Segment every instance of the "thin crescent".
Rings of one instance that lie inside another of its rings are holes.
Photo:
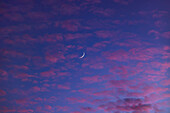
[[[83,58],[85,56],[85,52],[82,53],[84,54],[80,57],[78,58]]]

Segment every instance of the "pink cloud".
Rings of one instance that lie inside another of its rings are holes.
[[[109,44],[111,42],[108,41],[101,41],[103,42],[98,42],[93,45],[93,47],[100,48],[106,47],[108,43]]]
[[[92,47],[87,47],[87,51],[90,52],[96,52],[100,51],[100,49]]]
[[[143,87],[141,91],[143,91],[144,96],[145,95],[148,95],[154,93],[155,93],[159,94],[167,91],[169,89],[167,88],[158,87],[150,86],[146,86],[144,87]]]
[[[18,99],[15,101],[17,105],[18,104],[19,104],[23,106],[28,106],[29,104],[33,105],[37,104],[37,102],[31,101],[31,100],[27,98],[22,98],[24,99]]]
[[[170,50],[170,46],[164,46],[164,50]]]
[[[73,112],[70,113],[81,113],[83,112],[75,111]]]
[[[126,51],[122,49],[117,50],[113,52],[103,52],[103,54],[107,59],[112,60],[122,61],[135,60],[146,61],[152,59],[154,58],[152,57],[156,58],[156,55],[158,58],[158,55],[162,55],[163,54],[164,56],[165,52],[166,51],[162,51],[162,49],[158,48],[133,48],[128,51]]]
[[[119,3],[124,5],[128,5],[129,3],[133,1],[134,0],[113,0],[114,2]]]
[[[65,112],[70,110],[70,107],[66,106],[57,106],[56,105],[57,111],[64,111]]]
[[[68,72],[57,72],[57,76],[60,77],[69,76],[71,74]]]
[[[37,86],[33,86],[35,87],[32,87],[32,90],[36,92],[42,91],[41,90],[41,88]]]
[[[110,80],[112,81],[107,82],[111,85],[107,87],[111,87],[122,88],[128,88],[130,86],[135,84],[136,82],[137,81],[127,80]]]
[[[2,18],[7,19],[11,21],[20,21],[20,22],[24,20],[23,16],[19,13],[7,13],[2,16],[4,17]]]
[[[88,112],[96,112],[94,111],[96,110],[91,107],[82,107],[81,110]]]
[[[48,105],[46,105],[45,108],[49,110],[53,109],[52,108],[52,106]]]
[[[129,92],[128,91],[127,96],[134,97],[141,97],[145,95],[141,92]]]
[[[18,110],[19,113],[33,113],[35,111],[31,109],[25,109],[23,110]]]
[[[166,99],[170,97],[170,94],[165,94],[167,93],[161,94],[157,94],[153,93],[144,97],[144,102],[147,103],[152,103],[156,104],[161,100]],[[159,106],[161,106],[160,104]]]
[[[16,112],[16,110],[14,109],[6,109],[4,110],[0,110],[1,113],[7,113]]]
[[[94,96],[101,97],[114,97],[115,95],[114,96],[115,92],[114,90],[102,90],[104,91],[94,92],[93,94]]]
[[[86,39],[91,36],[93,35],[89,33],[84,34],[78,33],[74,33],[76,34],[69,34],[65,35],[65,37],[67,40],[80,39],[78,38],[82,39]]]
[[[29,69],[29,67],[24,65],[11,65],[8,67],[11,67],[17,69],[25,70]]]
[[[85,58],[86,62],[82,64],[82,67],[88,67],[94,69],[102,69],[108,65],[108,63],[104,60],[106,59],[102,59],[97,56],[94,56],[95,60],[93,59],[86,59]],[[90,51],[89,48],[88,51]]]
[[[148,112],[153,109],[151,104],[143,104],[141,99],[130,98],[126,98],[123,100],[118,100],[115,102],[110,102],[100,105],[99,106],[100,109],[105,109],[103,110],[107,112],[116,111],[120,111],[131,112],[135,111],[136,113],[136,111],[145,112],[147,111]]]
[[[56,86],[60,89],[62,89],[69,90],[70,88],[69,84],[64,84],[66,85],[60,84]]]
[[[162,79],[166,78],[166,76],[162,76],[156,75],[158,76],[151,75],[147,75],[149,76],[144,76],[144,79],[151,81],[160,81]],[[153,72],[152,74],[154,74]]]
[[[28,56],[23,54],[23,53],[12,50],[4,50],[3,53],[3,55],[11,57],[11,56],[14,57],[20,57],[20,58],[24,57],[28,58]]]
[[[166,22],[161,20],[158,20],[154,22],[155,26],[159,28],[163,28],[168,25],[167,24]]]
[[[129,57],[128,52],[124,50],[120,49],[122,50],[118,50],[112,53],[106,52],[103,53],[104,57],[105,55],[107,59],[112,60],[122,61],[126,61]]]
[[[32,92],[46,92],[50,90],[45,87],[41,87],[35,86],[31,88],[30,88],[29,92],[31,93]]]
[[[157,40],[158,38],[159,40],[160,34],[159,32],[154,30],[151,30],[147,33],[150,35],[151,35],[153,34]]]
[[[73,15],[74,13],[74,15],[79,13],[80,9],[80,7],[75,4],[71,3],[73,4],[62,4],[60,9],[59,9],[61,14],[66,15]]]
[[[114,14],[114,10],[110,9],[105,9],[94,7],[91,9],[90,8],[90,12],[94,13],[95,14],[107,16],[112,16]]]
[[[30,18],[28,19],[33,19],[34,21],[38,20],[38,21],[42,20],[40,21],[45,21],[49,19],[50,17],[49,13],[41,12],[36,11],[38,12],[33,11],[35,12],[31,11],[27,13],[26,17]]]
[[[53,103],[57,101],[58,99],[59,101],[59,98],[54,96],[52,96],[44,100],[50,103]]]
[[[91,67],[89,68],[98,69],[103,69],[104,67],[104,63],[97,63],[89,66]]]
[[[5,96],[6,94],[6,92],[5,91],[0,89],[0,96]]]
[[[150,30],[148,33],[148,34],[152,34],[159,35],[160,33],[158,31],[154,30]]]
[[[27,79],[32,77],[36,77],[37,76],[25,73],[20,73],[22,74],[17,74],[13,77],[20,79],[23,79],[21,80]]]
[[[115,24],[122,24],[120,20],[113,20],[112,22]]]
[[[118,33],[117,31],[96,31],[95,34],[99,37],[104,38],[108,38],[117,37]]]
[[[128,52],[131,52],[132,56],[131,54],[131,59],[136,60],[144,60],[142,61],[148,60],[153,58],[153,56],[155,56],[157,54],[161,54],[162,51],[160,49],[156,48],[148,48],[144,49],[140,48],[137,49],[135,48],[132,49]]]
[[[45,58],[45,59],[51,63],[55,63],[60,61],[64,59],[65,59],[64,53],[63,53],[59,51],[54,53],[48,53],[47,51]]]
[[[165,32],[160,35],[165,38],[170,39],[170,31],[166,32]]]
[[[88,8],[88,5],[99,4],[103,1],[100,0],[83,0],[81,4],[79,5],[86,8]],[[76,0],[72,0],[74,1]]]
[[[146,24],[146,21],[144,20],[128,20],[127,23],[129,25],[135,25],[142,24]],[[126,21],[125,20],[125,22],[126,22]]]
[[[8,100],[5,98],[0,98],[0,102],[3,102]]]
[[[37,101],[42,102],[40,101],[48,103],[53,103],[59,100],[60,99],[54,96],[52,96],[48,98],[42,98],[38,97],[33,100]]]
[[[159,83],[161,83],[161,85],[166,86],[170,85],[170,79],[166,79],[168,80],[163,80]]]
[[[154,18],[160,18],[169,13],[167,12],[169,11],[156,11],[158,12],[154,12],[152,16]]]
[[[142,99],[136,98],[124,98],[123,101],[125,105],[133,106],[136,105],[140,104],[144,101]]]
[[[52,43],[60,41],[64,40],[63,39],[63,38],[62,34],[47,34],[41,37],[39,37],[41,42],[47,42]]]
[[[48,77],[55,76],[57,74],[53,71],[52,70],[48,71],[42,72],[39,74],[43,77]]]
[[[34,99],[37,101],[43,101],[45,99],[38,97]]]
[[[93,92],[97,89],[93,88],[86,88],[84,89],[80,89],[77,91],[83,94],[92,95],[93,95]]]
[[[124,41],[119,42],[115,42],[116,45],[128,47],[135,47],[143,45],[151,45],[149,43],[143,42],[140,40],[129,39]]]
[[[28,29],[28,31],[31,30],[31,26],[29,25],[23,24],[25,25],[21,25],[11,26],[1,28],[1,33],[5,35],[10,33],[19,32],[27,31]]]
[[[131,107],[132,110],[139,111],[148,111],[148,113],[151,109],[152,111],[152,106],[149,104],[139,104],[139,105]]]
[[[67,98],[68,101],[74,103],[86,103],[87,101],[87,99],[83,98],[79,98],[75,97],[77,98],[73,97],[69,97],[71,98]]]
[[[114,66],[113,68],[108,71],[112,72],[114,74],[119,74],[119,76],[128,77],[130,77],[128,76],[132,73],[129,72],[130,67],[124,66]]]
[[[87,83],[94,83],[103,81],[99,75],[95,75],[97,76],[85,77],[83,77],[80,79]]]
[[[7,80],[8,78],[8,73],[4,70],[0,69],[0,76],[1,74],[0,80]]]
[[[79,21],[77,20],[67,20],[61,23],[61,27],[69,31],[74,31],[72,32],[78,31],[78,28],[79,30],[81,26]]]
[[[110,100],[109,98],[105,98],[105,97],[101,99],[96,99],[92,100],[91,104],[92,103],[93,104],[97,104],[106,102]]]

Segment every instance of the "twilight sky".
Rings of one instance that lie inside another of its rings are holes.
[[[1,0],[0,3],[0,68],[0,113],[168,113],[170,110],[170,75],[169,77],[170,67],[169,59],[170,53],[170,32],[169,25],[170,15],[169,0]],[[84,58],[80,58],[84,51],[86,54]]]

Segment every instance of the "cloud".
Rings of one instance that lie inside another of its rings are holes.
[[[33,113],[35,111],[31,109],[25,109],[23,110],[18,110],[18,112],[23,113]]]
[[[90,37],[91,36],[93,35],[90,33],[84,33],[86,34],[79,33],[75,33],[73,34],[68,34],[63,37],[67,38],[65,39],[69,41],[69,40],[78,39],[86,39]]]
[[[69,31],[73,31],[74,32],[79,30],[80,26],[81,26],[79,21],[77,20],[67,20],[61,23],[61,27]]]
[[[1,40],[2,38],[0,53],[0,61],[1,65],[0,72],[0,80],[1,84],[0,95],[0,102],[5,104],[1,107],[0,112],[5,113],[53,113],[57,112],[76,113],[114,113],[129,112],[133,113],[166,112],[169,106],[168,101],[170,97],[169,90],[170,81],[168,76],[170,65],[168,61],[170,56],[168,43],[169,35],[169,31],[165,29],[168,23],[163,18],[169,15],[167,11],[155,10],[145,10],[139,11],[139,8],[136,11],[128,10],[141,5],[138,1],[130,0],[113,0],[109,1],[99,0],[47,0],[42,0],[41,2],[26,0],[8,1],[2,0],[0,11],[2,25],[0,28]],[[83,51],[87,53],[85,58],[79,59],[80,55]],[[131,19],[128,17],[135,17]]]
[[[7,80],[8,78],[8,72],[2,69],[0,69],[0,76],[1,74],[0,80]]]
[[[0,112],[5,113],[17,112],[16,111],[15,109],[7,109],[5,110],[0,110]]]
[[[78,14],[80,10],[80,6],[77,5],[72,3],[73,4],[63,4],[61,5],[59,11],[60,9],[60,14],[65,15],[73,15]]]
[[[45,108],[49,110],[52,110],[52,107],[50,105],[46,105]]]
[[[39,38],[40,41],[44,43],[48,43],[46,42],[51,43],[55,43],[59,41],[63,41],[63,37],[62,34],[58,33],[59,34],[45,34],[44,36],[40,37]]]
[[[166,54],[166,52],[161,50],[160,48],[155,48],[151,47],[153,48],[133,48],[128,51],[126,51],[122,49],[117,50],[113,52],[103,52],[103,54],[107,59],[111,60],[122,61],[137,60],[141,61],[145,61],[155,58],[159,57],[159,55]]]
[[[95,34],[99,37],[104,38],[108,38],[117,37],[118,33],[117,31],[104,31],[100,30],[102,31],[96,31]]]
[[[118,50],[112,53],[106,52],[103,53],[104,57],[105,55],[107,59],[112,60],[122,61],[126,61],[129,57],[128,56],[128,52],[122,49],[121,49],[119,50]]]
[[[96,110],[91,107],[83,107],[80,109],[86,112],[96,112],[94,111]]]
[[[59,84],[56,86],[60,89],[62,89],[69,90],[70,88],[69,84]]]
[[[5,96],[6,94],[6,92],[5,91],[0,89],[0,96]]]
[[[48,92],[50,90],[45,87],[41,87],[35,86],[31,88],[30,88],[28,93],[33,93],[44,92]]]
[[[95,7],[94,7],[90,9],[90,12],[94,13],[93,14],[107,16],[112,16],[114,14],[114,10],[106,8],[106,9]]]
[[[163,37],[169,39],[170,37],[170,31],[166,32],[165,32],[160,35]]]
[[[96,76],[87,77],[83,77],[80,79],[87,83],[97,83],[103,81],[100,76],[96,75]]]
[[[74,97],[70,97],[66,99],[68,100],[68,101],[72,103],[87,103],[87,99]]]
[[[70,110],[70,107],[66,106],[56,106],[57,110],[57,111],[61,111],[66,112]]]
[[[53,71],[52,70],[48,71],[42,72],[39,74],[43,77],[48,77],[55,76],[57,74]]]
[[[114,97],[115,95],[114,96],[115,92],[114,90],[104,90],[102,91],[94,92],[93,95],[99,97]]]
[[[121,88],[126,88],[130,86],[135,84],[137,82],[130,80],[112,80],[107,83],[110,84],[108,87],[112,87]]]
[[[166,79],[168,80],[163,80],[159,83],[161,83],[161,85],[166,86],[170,85],[170,79]]]
[[[29,74],[25,73],[22,73],[14,75],[15,78],[22,79],[23,81],[30,78],[36,78],[36,76],[34,75]]]
[[[134,0],[112,0],[116,3],[119,3],[124,5],[128,5],[129,3],[133,1]]]
[[[100,109],[102,109],[107,112],[116,111],[114,112],[119,111],[129,112],[136,111],[141,111],[139,112],[149,111],[153,109],[151,104],[145,104],[141,103],[144,101],[138,98],[125,98],[121,100],[117,100],[116,102],[108,102],[104,104],[100,105],[99,106]]]
[[[153,11],[153,13],[152,17],[155,18],[160,18],[168,14],[168,11],[164,11],[160,10],[161,11]]]

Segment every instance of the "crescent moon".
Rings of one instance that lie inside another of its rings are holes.
[[[85,52],[82,53],[84,54],[80,57],[78,58],[83,58],[85,56]]]

